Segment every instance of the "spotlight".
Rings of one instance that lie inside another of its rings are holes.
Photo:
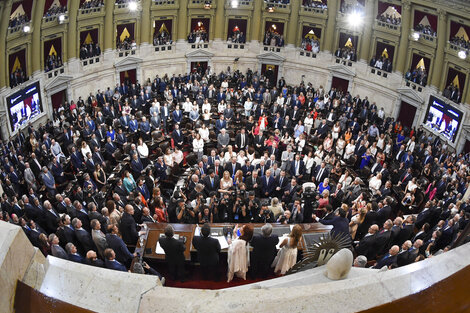
[[[25,33],[29,33],[31,31],[31,27],[29,25],[25,25],[23,28],[23,32]]]
[[[420,37],[420,33],[418,32],[413,32],[412,36],[413,40],[418,41]]]
[[[359,11],[354,11],[350,13],[347,18],[349,25],[354,28],[360,26],[362,23],[363,22],[362,17],[362,13]]]
[[[58,17],[58,19],[59,23],[63,23],[64,22],[66,17],[65,16],[64,14],[60,14]]]
[[[237,0],[232,0],[231,3],[231,7],[234,8],[238,8],[239,4],[239,1]]]
[[[137,2],[133,1],[131,1],[130,3],[129,1],[128,7],[130,11],[136,11],[137,9]]]
[[[467,55],[466,51],[462,50],[458,52],[458,57],[461,59],[466,59]]]

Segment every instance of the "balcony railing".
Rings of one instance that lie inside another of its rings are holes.
[[[209,47],[209,43],[207,42],[201,42],[199,43],[188,43],[190,44],[190,48],[193,49],[207,49]]]
[[[65,71],[64,65],[60,67],[56,68],[47,72],[46,73],[47,78],[50,79],[58,76],[59,75],[64,73]]]
[[[79,16],[81,15],[85,15],[93,13],[100,13],[104,7],[102,6],[98,6],[100,7],[95,7],[89,8],[79,9]]]
[[[101,56],[95,56],[90,58],[82,59],[81,62],[82,66],[89,66],[87,65],[97,64],[101,62]]]
[[[284,9],[287,9],[289,7],[289,3],[276,2],[270,1],[264,1],[267,8],[268,7]],[[299,0],[292,0],[295,1],[301,1]],[[256,0],[258,1],[260,0]]]
[[[116,56],[120,58],[122,57],[126,57],[130,55],[136,55],[136,51],[138,50],[134,49],[129,49],[127,50],[119,50],[115,53],[118,55]]]
[[[376,19],[376,25],[383,28],[396,31],[400,31],[401,27],[401,25],[388,23],[386,22],[381,21]]]
[[[327,13],[327,8],[318,7],[302,6],[302,11],[307,12],[313,13],[316,14],[323,15]]]
[[[157,52],[161,52],[174,50],[174,44],[169,44],[165,45],[158,45],[154,46],[154,51]]]
[[[283,47],[273,46],[263,46],[263,51],[268,52],[275,52],[280,53],[283,49]]]
[[[227,44],[227,48],[232,49],[245,49],[245,47],[246,43],[236,43],[228,41]]]
[[[311,51],[308,51],[301,49],[299,53],[300,56],[305,57],[312,58],[316,58],[317,56],[317,54]]]
[[[159,6],[162,5],[162,6],[165,5],[173,5],[175,4],[175,0],[155,0],[154,3],[154,4]]]
[[[43,23],[49,23],[57,21],[61,23],[65,23],[68,21],[68,17],[67,12],[63,13],[62,13],[49,16],[44,16],[43,19]],[[59,16],[64,16],[64,19],[61,21],[59,21]]]
[[[25,26],[27,26],[31,27],[31,23],[30,21],[16,26],[14,27],[9,27],[8,30],[8,34],[11,34],[16,33],[23,30]]]

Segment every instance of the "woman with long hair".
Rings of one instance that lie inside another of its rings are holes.
[[[297,254],[298,250],[297,247],[299,242],[302,235],[302,229],[300,225],[296,224],[292,229],[292,230],[288,237],[283,240],[280,245],[280,249],[272,264],[275,273],[279,275],[283,275],[294,266],[297,261]]]
[[[228,265],[227,282],[231,281],[235,275],[245,280],[246,280],[246,274],[248,270],[249,261],[248,260],[249,251],[248,248],[248,244],[251,240],[253,236],[254,228],[252,224],[245,224],[240,229],[238,225],[236,225],[233,231],[233,237],[234,239],[231,243],[229,238],[229,246],[227,259]]]

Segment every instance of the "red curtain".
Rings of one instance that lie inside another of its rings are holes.
[[[171,39],[172,37],[172,24],[173,20],[171,19],[165,19],[163,20],[155,20],[155,22],[154,33],[158,33],[163,24],[164,24],[170,36]]]
[[[26,49],[23,49],[9,55],[9,71],[10,75],[13,71],[13,67],[14,69],[16,59],[18,59],[19,64],[22,70],[25,72],[25,73],[27,77],[26,54]]]
[[[125,24],[117,25],[117,42],[121,41],[120,40],[120,37],[125,28],[129,33],[131,41],[132,40],[134,40],[134,23],[128,23],[130,24]]]
[[[266,21],[265,26],[265,32],[267,32],[269,30],[273,32],[280,34],[278,35],[283,35],[284,27],[284,23],[280,22]],[[272,26],[274,25],[275,27]]]
[[[54,1],[55,0],[46,0],[45,3],[44,10],[44,14],[49,10],[52,5]],[[59,0],[59,1],[62,7],[63,6],[67,6],[67,0]]]
[[[382,55],[385,49],[387,49],[388,58],[393,62],[394,52],[395,47],[391,45],[383,43],[384,42],[377,41],[376,52],[376,58],[380,58]]]
[[[463,73],[453,68],[449,67],[447,77],[446,86],[449,86],[454,80],[456,76],[458,77],[459,85],[459,89],[461,92],[462,94],[462,91],[465,85],[466,75]]]
[[[31,20],[31,15],[33,0],[24,0],[12,4],[12,7],[10,15],[21,5],[22,5],[26,15],[28,16],[29,20]]]
[[[136,83],[136,70],[134,69],[131,70],[123,71],[120,72],[120,80],[121,84],[124,83],[132,83],[130,84]]]
[[[232,37],[234,33],[235,28],[238,27],[239,31],[246,35],[247,25],[247,20],[245,19],[229,19],[228,24],[228,37]]]
[[[342,48],[344,47],[350,37],[353,45],[353,49],[356,50],[357,50],[358,38],[358,36],[354,36],[346,33],[342,33],[341,31],[339,39],[339,47]]]
[[[89,33],[93,43],[97,43],[98,41],[98,35],[99,33],[97,28],[94,28],[96,29],[92,29],[83,31],[80,32],[80,44],[83,45]]]
[[[57,109],[64,105],[65,101],[67,100],[66,97],[66,92],[67,91],[63,90],[51,95],[51,99],[52,105],[54,109]]]
[[[378,15],[380,15],[386,11],[389,6],[391,6],[395,8],[398,12],[399,13],[401,14],[401,7],[402,6],[380,1],[378,3]]]
[[[410,71],[414,70],[418,64],[421,59],[425,60],[424,61],[425,69],[427,73],[430,73],[430,59],[419,54],[414,53],[412,59],[412,61]]]
[[[314,27],[308,26],[303,26],[302,33],[302,40],[312,29],[314,33],[320,40],[321,36],[321,28]]]
[[[410,128],[411,128],[415,117],[416,111],[416,107],[402,100],[401,104],[399,116],[398,115],[397,121],[401,122],[403,126]]]
[[[348,91],[349,84],[349,80],[348,80],[333,76],[331,89],[332,88],[336,88],[337,91],[343,91],[344,93]]]
[[[470,26],[468,26],[452,21],[451,22],[451,28],[449,36],[449,39],[451,39],[456,36],[457,32],[459,31],[460,27],[463,27],[468,36],[470,36]]]
[[[437,16],[420,11],[416,10],[415,12],[414,19],[414,27],[416,27],[421,21],[426,15],[428,19],[432,29],[435,31],[437,31]]]
[[[51,52],[51,48],[53,45],[55,52],[56,50],[57,56],[58,56],[62,58],[62,49],[61,51],[62,45],[62,38],[60,37],[58,38],[57,38],[47,41],[44,42],[44,58],[46,58],[49,54]]]

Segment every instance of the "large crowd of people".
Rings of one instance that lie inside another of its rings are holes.
[[[442,94],[443,94],[443,96],[457,103],[460,103],[462,100],[462,95],[458,86],[457,86],[452,83],[445,88],[445,89]]]
[[[427,25],[419,24],[415,26],[415,31],[428,35],[435,37],[437,36],[437,32],[429,25]]]
[[[458,36],[451,38],[449,41],[451,44],[456,45],[464,49],[470,49],[470,41],[465,39],[464,37],[459,37]]]
[[[394,17],[388,14],[381,14],[377,16],[377,20],[378,20],[385,23],[395,25],[401,25],[401,17]]]
[[[462,199],[469,184],[469,154],[456,154],[443,141],[421,128],[408,128],[385,114],[384,109],[366,97],[303,83],[291,87],[282,79],[276,82],[250,70],[245,73],[229,69],[218,74],[207,70],[180,75],[156,77],[141,84],[128,81],[68,103],[54,110],[53,119],[37,127],[29,126],[14,137],[0,143],[1,218],[22,228],[33,244],[44,253],[78,262],[126,271],[136,254],[126,247],[137,242],[144,223],[194,223],[227,222],[244,224],[229,237],[228,281],[235,276],[245,278],[248,270],[256,275],[270,272],[285,274],[297,260],[297,244],[302,233],[298,226],[293,227],[288,239],[283,240],[280,252],[276,253],[275,246],[278,242],[267,225],[262,234],[271,241],[269,253],[256,248],[261,237],[254,235],[250,222],[292,224],[317,222],[333,226],[331,232],[349,239],[352,250],[358,255],[357,264],[394,267],[411,263],[447,251],[470,220],[470,199]],[[173,229],[169,225],[160,241],[174,279],[184,279],[184,247],[180,241],[173,242]],[[217,244],[213,242],[209,260],[195,243],[202,269],[212,268],[219,262]],[[249,269],[246,254],[248,244],[253,245],[255,254]],[[189,175],[183,187],[173,188],[187,168]],[[210,229],[204,224],[199,240],[209,240]],[[139,263],[147,273],[160,274],[144,263]]]
[[[317,8],[323,9],[323,10],[327,9],[327,1],[309,0],[303,0],[302,5],[306,7]]]
[[[357,61],[357,55],[356,50],[354,47],[350,47],[344,46],[346,47],[339,47],[335,52],[335,56],[341,58],[352,61]]]
[[[18,15],[13,18],[10,18],[9,24],[9,28],[13,28],[18,27],[29,22],[29,17],[25,14],[21,14],[23,15]]]
[[[195,44],[205,43],[209,42],[209,36],[206,30],[200,29],[198,30],[197,30],[190,32],[187,38],[189,44],[190,43],[197,43]]]
[[[118,51],[129,50],[133,50],[137,49],[137,45],[134,39],[131,39],[129,36],[123,39],[122,41],[119,37],[117,38],[116,47]]]
[[[302,39],[301,48],[306,51],[310,51],[316,54],[317,53],[319,53],[320,49],[320,43],[318,37],[317,39],[313,38],[304,38]]]
[[[11,73],[10,74],[10,78],[9,83],[10,81],[10,87],[13,88],[19,85],[28,80],[28,78],[26,75],[25,71],[20,67],[19,66],[16,70]]]
[[[385,56],[382,56],[378,58],[374,57],[371,59],[369,65],[372,67],[389,72],[392,72],[392,62],[389,58]]]

